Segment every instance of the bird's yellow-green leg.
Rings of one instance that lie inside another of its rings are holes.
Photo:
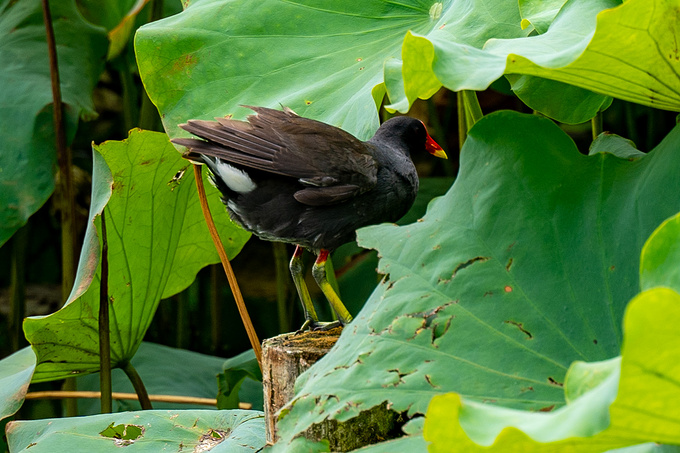
[[[326,262],[328,258],[329,252],[328,250],[321,250],[312,270],[312,274],[317,283],[329,302],[338,317],[340,325],[347,325],[352,319],[352,317],[333,288],[328,281],[326,274]],[[324,328],[334,327],[336,323],[331,323],[332,325],[324,326]]]
[[[302,257],[304,249],[297,245],[289,266],[291,274],[299,295],[303,308],[305,319],[305,321],[299,331],[299,332],[311,327],[314,328],[318,323],[318,316],[316,312],[307,287],[304,281],[304,268],[302,260]]]

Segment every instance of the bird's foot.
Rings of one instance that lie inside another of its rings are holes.
[[[332,329],[336,327],[341,327],[345,325],[340,321],[324,322],[316,321],[309,319],[307,319],[300,328],[300,329],[296,331],[295,336],[305,331],[327,331]]]
[[[338,320],[339,321],[327,322],[318,322],[316,326],[314,326],[313,330],[316,331],[327,331],[332,329],[336,327],[344,327],[343,323]]]
[[[313,325],[319,321],[314,321],[311,319],[306,319],[302,326],[295,332],[295,336],[307,330],[313,330]]]

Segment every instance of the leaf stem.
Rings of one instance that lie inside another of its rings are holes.
[[[110,335],[109,307],[108,284],[108,247],[105,217],[105,209],[101,214],[101,230],[102,238],[101,261],[100,295],[99,306],[99,317],[98,321],[99,327],[100,376],[101,408],[102,413],[112,413],[112,389],[111,366]]]
[[[260,370],[262,367],[261,360],[262,352],[260,343],[246,307],[239,286],[232,268],[221,241],[213,220],[208,204],[203,183],[200,165],[193,164],[194,174],[200,203],[207,226],[221,261],[231,289],[235,299],[238,310],[252,347],[256,356]]]
[[[467,132],[471,129],[473,125],[483,117],[483,114],[475,91],[471,90],[463,90],[462,95],[464,102],[466,114],[467,124]]]
[[[591,119],[592,135],[594,141],[603,131],[603,115],[601,111],[597,111],[599,112]]]
[[[11,347],[11,351],[17,351],[23,346],[24,336],[22,329],[22,321],[25,315],[25,256],[27,245],[29,224],[26,224],[16,232],[12,238],[11,246],[10,283],[10,306],[9,327]]]
[[[220,300],[220,289],[222,286],[221,274],[217,265],[210,265],[210,311],[211,333],[211,351],[218,356],[222,343],[221,326],[222,312]]]
[[[276,275],[277,305],[279,332],[288,332],[290,329],[290,325],[288,311],[289,287],[290,277],[288,263],[288,257],[286,251],[286,245],[280,242],[273,242],[272,245],[275,263]]]
[[[119,74],[122,89],[123,107],[123,121],[126,134],[138,123],[138,119],[134,117],[137,112],[137,100],[135,86],[126,54],[127,50],[125,48],[118,58]]]
[[[55,138],[59,168],[59,186],[61,217],[62,261],[62,294],[64,302],[68,297],[75,278],[75,207],[73,189],[71,162],[71,151],[67,144],[64,124],[57,51],[49,4],[49,0],[42,0],[43,17],[46,30],[46,39],[48,50],[53,102],[53,119],[55,134]]]
[[[141,378],[129,360],[121,367],[126,374],[130,380],[134,388],[139,400],[141,406],[143,410],[149,410],[153,409],[151,403],[148,393]]]
[[[53,118],[57,156],[59,168],[58,193],[61,215],[62,269],[62,297],[65,302],[69,295],[75,279],[75,210],[71,166],[71,151],[67,144],[63,116],[63,112],[55,37],[49,4],[49,0],[41,0],[49,61],[53,104]],[[66,404],[66,416],[77,416],[77,402],[68,400]],[[70,378],[64,382],[64,387],[71,390],[75,390],[76,384],[74,379]]]
[[[462,148],[467,137],[467,121],[463,95],[461,91],[457,91],[456,93],[457,107],[458,127],[459,149],[459,153]]]
[[[143,89],[141,92],[141,103],[139,119],[139,128],[147,130],[161,130],[159,123],[159,116],[158,111],[150,99],[147,92]],[[150,2],[148,22],[150,23],[162,18],[163,4],[163,0],[153,0]]]
[[[46,399],[73,399],[77,398],[90,399],[96,399],[101,397],[101,392],[91,391],[64,391],[53,390],[49,391],[40,391],[30,392],[25,395],[25,400]],[[158,402],[190,404],[216,406],[218,401],[214,398],[210,398],[174,395],[157,395],[151,394],[148,399],[153,402]],[[118,400],[139,400],[138,395],[134,393],[112,392],[113,399]],[[252,403],[241,402],[238,409],[252,409]]]

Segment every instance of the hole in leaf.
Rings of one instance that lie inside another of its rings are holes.
[[[112,422],[109,426],[99,433],[102,437],[111,438],[116,446],[126,446],[130,445],[143,436],[145,428],[143,426],[131,424],[120,424],[116,425]]]
[[[524,328],[522,323],[510,320],[505,320],[507,321],[503,321],[507,324],[510,324],[516,327],[529,338],[526,339],[533,339],[533,335],[527,330]]]
[[[212,429],[211,427],[208,432],[204,434],[199,438],[199,443],[194,447],[193,453],[198,453],[210,451],[213,447],[224,441],[224,439],[228,437],[229,433],[228,431]]]
[[[456,276],[456,275],[459,271],[468,267],[477,262],[484,262],[489,260],[489,257],[487,257],[477,256],[463,263],[458,264],[454,270],[452,274],[452,278]]]
[[[548,380],[550,384],[555,385],[561,387],[565,386],[564,385],[563,383],[557,381],[551,377],[548,377]]]

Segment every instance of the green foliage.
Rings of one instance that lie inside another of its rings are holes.
[[[100,25],[106,29],[110,44],[107,57],[110,59],[121,53],[130,40],[136,17],[149,0],[134,0],[112,1],[88,0],[77,0],[80,10],[87,19],[94,24]]]
[[[0,370],[0,420],[15,413],[21,406],[36,364],[35,353],[29,348],[23,348],[23,349],[2,360]]]
[[[143,341],[131,362],[141,377],[149,394],[188,396],[206,398],[215,398],[217,390],[216,377],[232,359],[225,360],[221,358]],[[245,379],[236,395],[237,401],[252,403],[255,410],[262,410],[262,391],[261,378],[258,383],[251,379]],[[121,369],[113,369],[112,374],[112,387],[114,392],[135,392],[130,382]],[[77,378],[77,389],[82,390],[99,391],[99,374],[91,374]],[[100,413],[100,400],[80,400],[78,406],[81,416]],[[211,408],[204,405],[196,405],[160,402],[153,402],[154,409],[202,409]],[[114,410],[119,412],[142,409],[137,401],[117,400],[114,403]],[[252,351],[247,351],[239,356],[253,356]]]
[[[40,0],[25,0],[17,2],[6,0],[0,4],[0,59],[4,63],[0,74],[0,136],[2,140],[0,151],[0,245],[6,242],[48,198],[54,190],[54,173],[56,165],[51,84],[44,24]],[[91,93],[102,71],[107,42],[104,30],[85,21],[77,10],[74,0],[51,1],[51,9],[61,76],[61,90],[65,108],[64,116],[68,141],[73,139],[79,118],[96,116]]]
[[[254,406],[256,408],[262,409],[262,389],[260,385],[255,386],[256,393],[246,392],[241,391],[243,384],[247,382],[262,383],[262,373],[253,351],[249,350],[235,357],[224,362],[222,372],[217,375],[218,386],[217,405],[218,409],[233,409],[237,408],[240,401],[256,402]],[[244,398],[245,393],[250,394]]]
[[[133,130],[127,140],[120,142],[110,141],[94,148],[95,167],[93,178],[92,210],[74,289],[64,307],[49,316],[27,319],[24,324],[26,337],[36,350],[39,361],[32,382],[38,382],[99,371],[98,313],[100,288],[100,215],[103,209],[106,214],[109,270],[108,292],[111,314],[111,361],[113,366],[121,366],[131,359],[140,344],[160,301],[186,288],[201,268],[219,260],[203,220],[192,171],[185,171],[189,165],[174,149],[164,134]],[[234,256],[250,236],[230,222],[213,187],[206,182],[211,206],[228,254]]]
[[[426,31],[432,26],[428,7],[414,2],[405,3],[376,1],[348,2],[317,1],[282,2],[271,0],[258,1],[256,8],[250,0],[228,1],[201,0],[190,2],[183,13],[140,27],[135,39],[135,48],[141,77],[149,96],[162,113],[165,130],[172,138],[179,134],[178,124],[190,118],[209,118],[230,114],[241,117],[250,112],[238,105],[287,106],[303,116],[315,118],[343,128],[364,139],[371,136],[378,126],[376,106],[383,98],[380,89],[373,98],[374,87],[382,82],[383,62],[390,56],[398,57],[404,34],[407,30]]]
[[[662,220],[680,209],[680,180],[673,176],[680,170],[677,155],[680,128],[648,155],[633,161],[602,152],[588,157],[579,154],[570,139],[549,120],[503,111],[484,117],[470,132],[461,155],[460,175],[447,195],[432,202],[422,221],[406,226],[382,225],[359,230],[360,245],[377,248],[381,257],[380,271],[390,277],[373,294],[360,314],[340,338],[337,347],[298,381],[297,396],[279,425],[284,441],[329,416],[343,421],[387,399],[396,412],[424,413],[431,398],[452,388],[469,399],[510,407],[539,409],[557,407],[565,404],[562,387],[567,369],[573,360],[598,361],[619,355],[622,340],[621,323],[626,304],[639,290],[637,258],[645,240]]]
[[[545,33],[559,11],[566,2],[566,0],[519,0],[519,6],[522,19],[521,28],[524,29],[531,26],[539,33]]]
[[[261,413],[253,411],[230,411],[200,410],[170,411],[153,410],[145,411],[95,415],[86,417],[10,422],[7,428],[10,451],[16,452],[26,449],[37,453],[77,451],[104,452],[120,452],[122,447],[131,447],[140,452],[157,452],[163,449],[174,451],[210,451],[214,453],[251,452],[264,446],[264,421]],[[79,440],[75,446],[74,439]]]
[[[653,233],[660,222],[680,211],[679,128],[647,155],[623,137],[605,133],[592,143],[588,157],[578,153],[575,142],[548,119],[502,111],[483,118],[470,131],[462,153],[459,179],[445,195],[431,203],[423,219],[420,205],[399,225],[380,225],[359,231],[360,244],[380,252],[379,270],[387,275],[331,352],[300,379],[297,394],[280,418],[278,451],[328,451],[330,445],[300,437],[307,428],[330,418],[341,422],[384,402],[408,418],[403,438],[363,448],[364,452],[425,450],[448,451],[453,444],[470,451],[494,444],[500,451],[595,451],[652,441],[677,443],[677,328],[680,303],[678,272],[680,222],[674,216]],[[680,112],[677,0],[521,0],[453,2],[297,0],[291,1],[197,0],[185,3],[185,12],[141,27],[134,40],[140,76],[171,138],[182,134],[176,125],[192,118],[247,114],[240,104],[291,107],[300,114],[334,124],[366,139],[378,126],[377,108],[385,101],[387,110],[406,112],[418,98],[429,98],[442,87],[463,92],[459,113],[478,104],[474,94],[506,76],[518,98],[530,108],[562,123],[582,123],[608,108],[613,98]],[[160,301],[190,285],[201,267],[217,261],[196,198],[192,171],[162,134],[133,130],[127,140],[95,146],[90,214],[76,284],[64,307],[52,315],[27,319],[24,332],[36,351],[27,348],[0,362],[3,418],[17,411],[29,383],[95,372],[99,369],[97,326],[100,283],[101,213],[106,214],[113,365],[134,361],[152,391],[206,396],[219,385],[219,407],[233,407],[259,390],[251,352],[227,361],[160,347],[140,344]],[[53,190],[51,99],[42,19],[38,0],[4,1],[0,6],[0,53],[7,64],[0,76],[0,129],[5,145],[0,156],[0,244],[7,240]],[[10,423],[7,432],[11,451],[105,451],[127,447],[156,452],[161,444],[174,450],[249,451],[264,447],[262,415],[254,412],[172,410]],[[72,140],[79,118],[94,116],[92,90],[105,58],[123,52],[145,1],[78,1],[86,22],[71,1],[51,1],[59,52],[68,138]],[[339,266],[359,301],[376,280],[374,255],[350,253]],[[207,184],[208,199],[231,258],[249,237],[229,222],[214,188]],[[649,443],[627,447],[627,452],[678,451]],[[444,191],[423,183],[419,204]],[[123,91],[131,92],[132,74],[125,74]],[[98,388],[94,376],[84,376],[87,388]],[[125,101],[129,123],[136,103]],[[471,125],[462,120],[461,139]],[[553,411],[531,414],[521,409]]]
[[[438,83],[454,91],[466,89],[483,90],[503,74],[526,74],[566,83],[602,94],[654,107],[680,111],[680,82],[677,76],[680,64],[674,38],[678,35],[680,24],[676,15],[676,2],[672,0],[658,0],[650,9],[648,0],[630,0],[620,5],[617,0],[571,0],[563,6],[546,32],[538,36],[520,37],[518,5],[510,1],[486,10],[479,0],[477,8],[469,8],[465,2],[451,2],[428,34],[408,33],[403,45],[409,52],[402,52],[405,95],[410,102],[419,97],[429,97]],[[431,69],[423,66],[422,54],[431,54]],[[411,77],[430,80],[423,84],[408,84]],[[550,11],[552,2],[542,2]],[[422,74],[429,69],[430,76]],[[544,102],[551,104],[549,96]]]
[[[612,98],[600,95],[572,85],[538,77],[524,75],[508,74],[507,78],[511,83],[512,90],[526,105],[539,112],[562,123],[571,124],[583,123],[594,117],[598,112],[606,110],[612,102]]]
[[[680,321],[680,294],[668,288],[658,287],[643,292],[630,302],[624,320],[624,343],[619,371],[616,367],[604,381],[563,408],[550,414],[523,412],[475,403],[463,403],[458,395],[450,394],[433,398],[427,413],[424,435],[425,439],[432,442],[428,450],[433,453],[450,451],[450,445],[458,445],[466,451],[487,451],[490,445],[497,451],[539,452],[597,452],[650,441],[679,445],[678,422],[674,415],[680,402],[676,377],[680,369],[680,336],[676,327]]]

